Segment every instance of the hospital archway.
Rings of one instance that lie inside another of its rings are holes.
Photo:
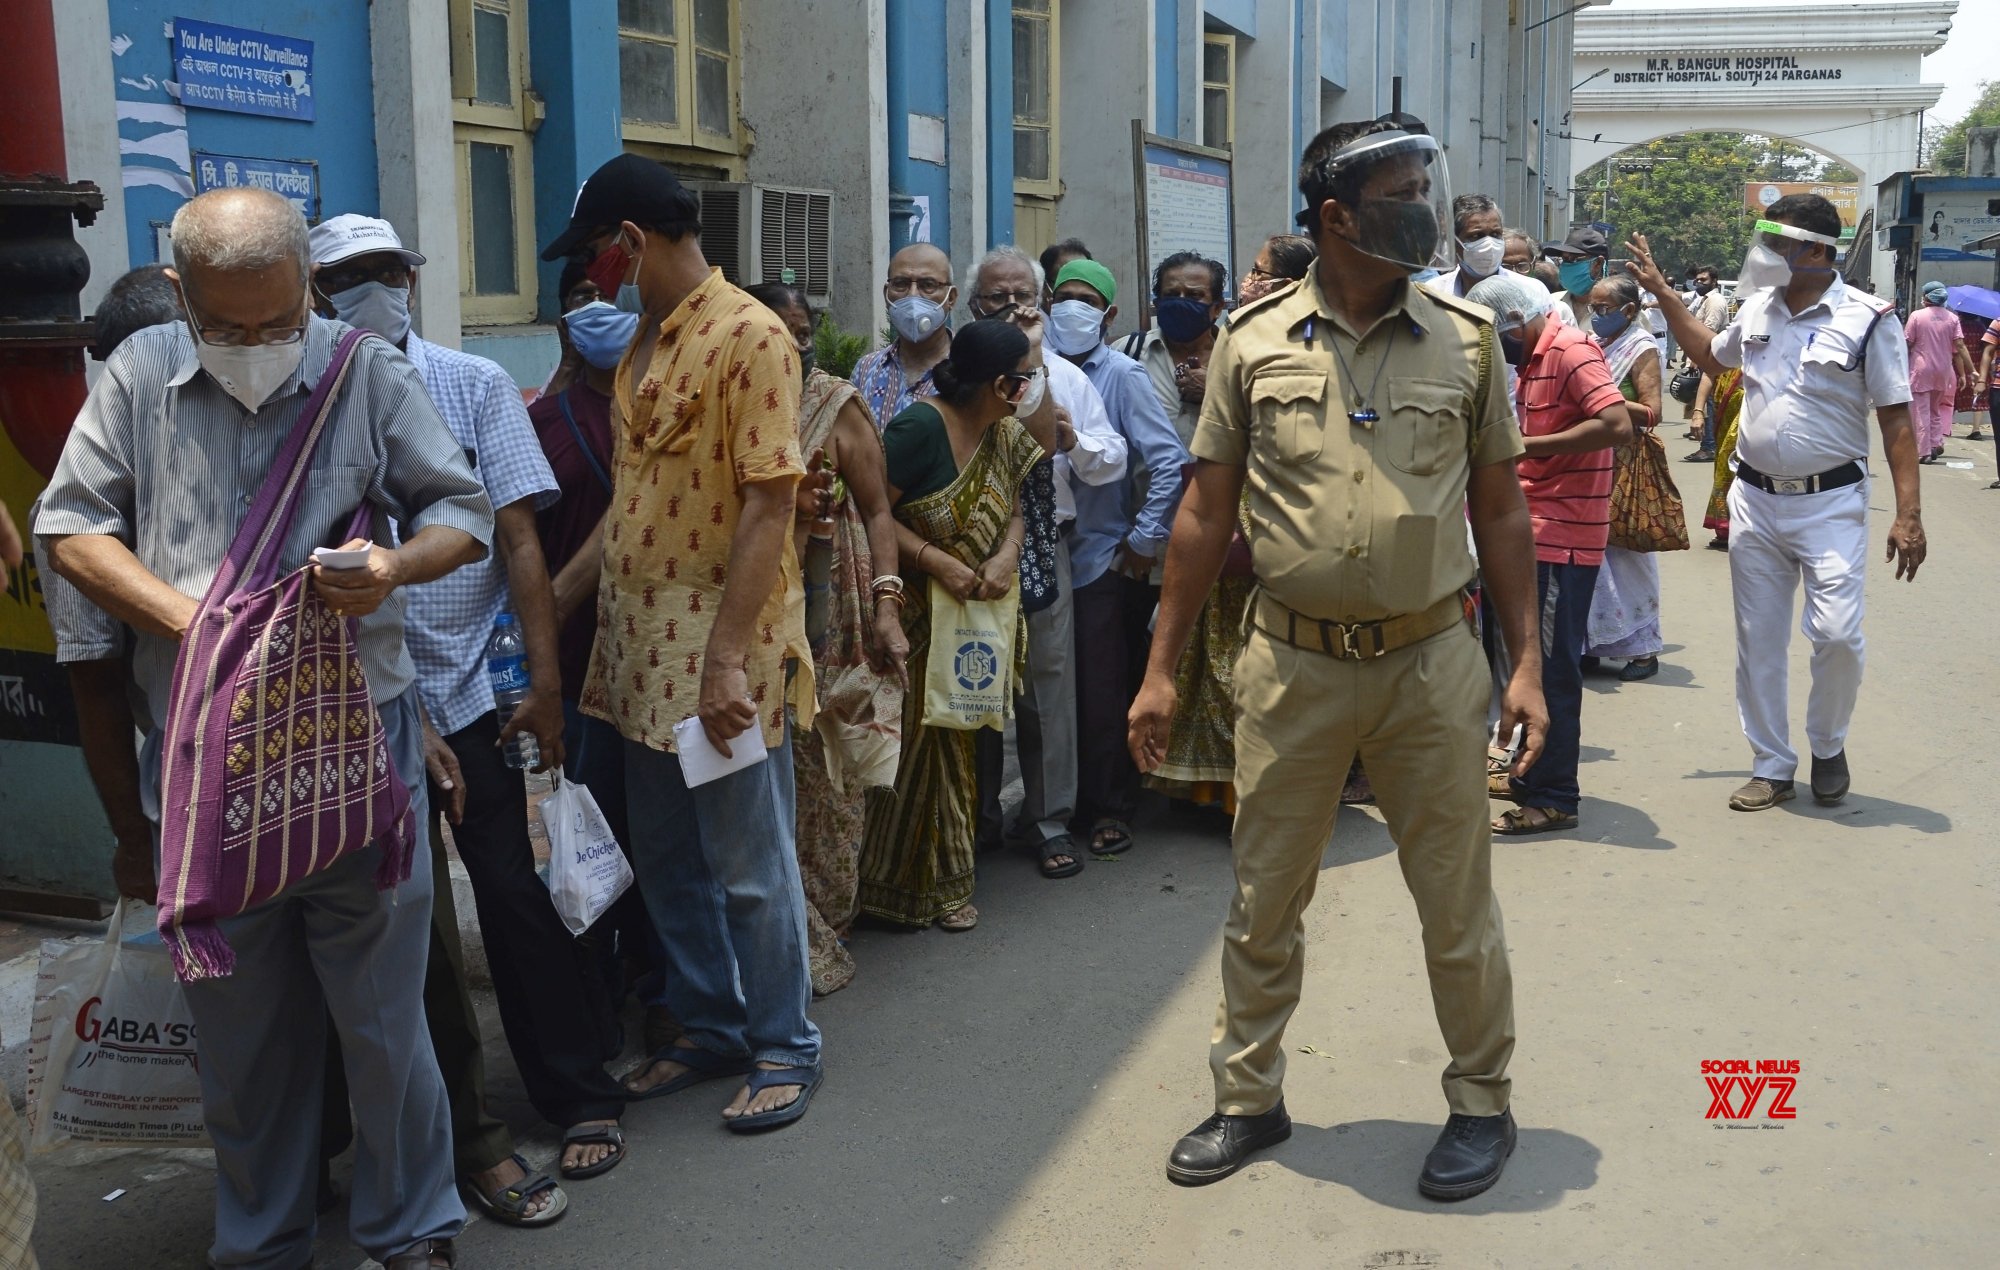
[[[1841,157],[1790,138],[1734,132],[1670,134],[1621,150],[1579,174],[1571,197],[1577,218],[1605,223],[1618,249],[1633,230],[1647,234],[1655,258],[1672,277],[1698,265],[1712,266],[1731,278],[1750,238],[1752,224],[1769,206],[1788,193],[1811,192],[1827,197],[1840,210],[1846,246],[1852,249],[1870,200],[1862,196],[1858,172]],[[1872,265],[1872,246],[1864,243],[1849,262],[1849,276]]]
[[[1569,124],[1573,186],[1587,169],[1637,145],[1689,133],[1759,133],[1806,145],[1851,167],[1859,176],[1862,212],[1872,208],[1876,183],[1915,166],[1923,112],[1937,105],[1943,86],[1921,82],[1921,58],[1944,45],[1958,0],[1882,0],[1870,3],[1727,9],[1587,9],[1576,17],[1574,102]],[[1889,277],[1888,255],[1877,251],[1873,275]]]

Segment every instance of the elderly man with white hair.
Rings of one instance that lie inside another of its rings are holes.
[[[204,1113],[217,1155],[216,1228],[209,1261],[218,1266],[301,1266],[312,1260],[326,1019],[339,1033],[359,1133],[349,1228],[356,1243],[393,1270],[448,1266],[465,1211],[454,1191],[449,1113],[422,1006],[433,876],[424,868],[377,889],[385,847],[377,841],[217,924],[236,958],[233,973],[189,981],[184,993],[197,1026]],[[35,524],[57,571],[99,607],[134,629],[132,673],[154,720],[166,720],[179,650],[208,588],[347,327],[312,315],[307,299],[307,225],[288,201],[266,191],[241,188],[206,193],[183,206],[172,225],[176,281],[187,321],[141,330],[117,349],[77,418]],[[334,613],[356,619],[354,641],[390,755],[419,821],[426,815],[415,678],[404,638],[402,587],[433,580],[484,556],[494,530],[490,502],[408,360],[386,343],[366,338],[354,349],[278,550],[280,570],[312,569],[312,584]],[[363,566],[332,571],[312,562],[315,547],[340,544],[359,507],[371,508]],[[156,826],[173,815],[160,796],[163,731],[154,726],[142,747],[142,795]]]
[[[1608,542],[1614,447],[1631,438],[1631,419],[1602,351],[1582,329],[1559,322],[1554,298],[1534,279],[1504,270],[1474,285],[1465,298],[1494,310],[1496,330],[1506,362],[1518,371],[1517,412],[1526,449],[1516,469],[1530,513],[1536,549],[1543,691],[1550,717],[1542,757],[1523,777],[1498,771],[1488,778],[1491,796],[1519,804],[1494,822],[1495,833],[1515,836],[1573,829],[1578,825],[1582,657],[1595,582]]]
[[[1015,833],[1037,851],[1044,877],[1074,876],[1084,865],[1068,828],[1077,797],[1077,739],[1072,591],[1068,553],[1061,538],[1065,527],[1075,521],[1075,482],[1099,487],[1122,479],[1126,473],[1127,443],[1111,424],[1101,398],[1082,371],[1063,358],[1045,358],[1044,372],[1059,413],[1058,451],[1051,465],[1038,465],[1029,475],[1022,494],[1024,541],[1021,557],[1022,606],[1028,617],[1028,672],[1017,698],[1017,740],[1025,796]],[[967,272],[965,293],[974,318],[1007,318],[1035,310],[1045,279],[1040,263],[1018,247],[1003,245],[987,253]],[[983,729],[977,736],[981,838],[999,836],[1003,754],[1001,733]]]

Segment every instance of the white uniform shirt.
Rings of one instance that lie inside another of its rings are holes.
[[[1902,326],[1889,303],[1851,289],[1837,276],[1821,299],[1796,316],[1789,311],[1780,288],[1755,292],[1744,301],[1737,317],[1714,340],[1711,351],[1723,365],[1742,367],[1744,392],[1737,452],[1743,462],[1769,476],[1797,478],[1819,474],[1854,461],[1865,462],[1869,452],[1870,408],[1910,403],[1909,369]]]
[[[1067,411],[1078,441],[1070,451],[1055,455],[1054,481],[1057,523],[1062,524],[1075,520],[1076,513],[1072,479],[1091,485],[1103,485],[1123,479],[1127,465],[1127,440],[1112,426],[1100,395],[1082,370],[1065,358],[1049,354],[1044,362],[1048,375],[1048,389],[1057,404]]]

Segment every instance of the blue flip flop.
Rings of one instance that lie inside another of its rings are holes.
[[[666,1096],[707,1081],[742,1074],[751,1070],[754,1065],[748,1057],[729,1058],[698,1049],[670,1045],[651,1054],[643,1065],[620,1082],[622,1087],[625,1081],[650,1070],[658,1062],[676,1062],[690,1069],[643,1092],[624,1091],[628,1102],[643,1101]]]
[[[764,1089],[786,1086],[800,1086],[802,1091],[795,1100],[783,1107],[767,1112],[724,1120],[725,1125],[730,1131],[741,1134],[752,1134],[780,1128],[802,1119],[814,1094],[824,1079],[823,1067],[816,1065],[809,1068],[791,1067],[772,1070],[758,1069],[751,1072],[747,1083],[752,1099]]]

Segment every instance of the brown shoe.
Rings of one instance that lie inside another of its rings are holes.
[[[1730,810],[1749,812],[1766,810],[1795,797],[1794,781],[1790,780],[1773,780],[1765,778],[1754,778],[1737,790],[1729,799]]]

